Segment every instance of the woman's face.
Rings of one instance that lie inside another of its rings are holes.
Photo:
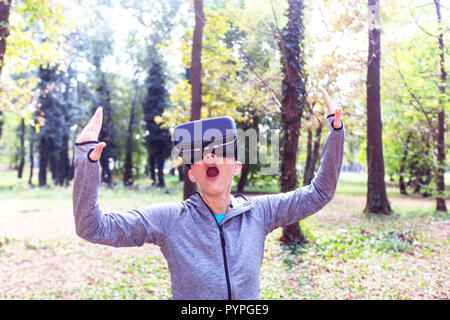
[[[211,196],[216,196],[225,193],[230,192],[233,177],[239,174],[243,165],[233,157],[218,157],[213,153],[208,153],[203,159],[192,164],[191,168],[188,172],[188,175],[191,181],[198,183],[202,194],[205,194]]]

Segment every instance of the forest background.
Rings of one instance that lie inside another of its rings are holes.
[[[286,150],[280,150],[280,175],[261,175],[262,162],[245,166],[233,184],[233,191],[250,195],[284,191],[310,184],[320,164],[321,148],[328,131],[323,100],[317,88],[321,86],[327,89],[335,105],[342,107],[346,134],[343,168],[336,200],[343,205],[329,217],[341,222],[341,227],[313,220],[297,224],[298,230],[283,230],[270,241],[273,258],[289,281],[309,286],[320,279],[292,279],[292,268],[303,268],[301,261],[310,255],[320,268],[324,267],[316,257],[332,259],[337,252],[352,252],[357,249],[356,258],[369,250],[391,254],[407,254],[437,250],[442,258],[427,275],[432,279],[433,292],[402,288],[383,290],[388,284],[380,280],[374,290],[386,298],[448,298],[448,248],[449,232],[446,202],[448,198],[448,115],[449,105],[447,71],[449,67],[449,6],[439,1],[396,0],[387,2],[334,0],[304,1],[261,0],[209,1],[201,1],[203,14],[201,53],[201,118],[229,116],[235,119],[239,129],[253,129],[263,136],[286,131],[287,70],[295,67],[300,82],[297,99],[298,147],[294,153],[296,176],[289,186],[283,185],[283,167]],[[13,247],[45,255],[50,248],[68,247],[58,234],[48,237],[49,217],[64,219],[61,228],[70,234],[70,215],[53,216],[59,194],[65,202],[59,205],[70,213],[70,195],[73,176],[73,147],[76,137],[99,105],[104,108],[104,122],[100,140],[107,143],[101,159],[104,199],[124,210],[147,202],[177,200],[186,197],[181,162],[169,159],[172,148],[171,133],[176,125],[192,119],[193,101],[192,52],[199,1],[175,0],[166,1],[102,0],[89,1],[21,0],[0,1],[0,54],[2,62],[0,86],[0,192],[3,210],[0,231],[0,248],[6,252]],[[372,57],[369,52],[372,29],[380,30],[379,70],[380,152],[385,175],[381,175],[387,200],[380,208],[373,207],[368,148],[373,144],[368,136],[368,87]],[[6,282],[3,297],[62,297],[74,295],[76,285],[59,291],[36,285],[40,290],[26,290],[18,281]],[[283,298],[322,297],[324,283],[300,296],[283,285],[282,292],[271,292],[280,279],[273,279],[267,274],[264,298]],[[152,282],[144,293],[135,293],[132,284],[118,291],[120,297],[167,297],[169,289],[166,282]],[[94,288],[110,288],[105,297],[114,297],[116,283],[83,274],[77,281],[92,281]],[[364,297],[362,289],[356,290],[353,282],[336,285],[337,298]],[[299,4],[299,35],[290,48],[290,11]],[[23,229],[46,220],[41,233]],[[96,290],[82,293],[81,297],[101,297]],[[292,49],[299,50],[292,63],[286,54]],[[429,221],[429,231],[413,226]],[[123,194],[122,202],[116,204],[113,194]],[[293,250],[283,251],[281,243],[295,246]],[[347,220],[357,219],[356,227],[346,226]],[[147,257],[138,263],[147,267]],[[360,266],[352,271],[352,275],[361,271]],[[166,274],[164,263],[157,262]],[[23,216],[34,212],[38,217]]]

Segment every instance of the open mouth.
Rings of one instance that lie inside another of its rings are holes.
[[[219,171],[217,167],[215,166],[211,166],[206,169],[206,174],[208,178],[214,178],[218,176],[219,175]]]

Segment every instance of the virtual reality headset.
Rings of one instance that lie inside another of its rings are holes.
[[[172,139],[174,144],[183,160],[184,164],[189,165],[202,160],[207,154],[212,153],[217,157],[224,157],[237,159],[237,139],[236,126],[234,120],[229,117],[218,117],[201,120],[197,120],[179,125],[174,130]]]

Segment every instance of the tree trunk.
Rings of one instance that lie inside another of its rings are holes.
[[[69,153],[68,155],[69,148],[68,143],[69,145],[69,132],[65,132],[62,138],[62,147],[59,152],[58,163],[58,180],[56,183],[61,186],[68,185],[69,177],[70,164],[69,163]]]
[[[156,184],[156,180],[155,163],[155,157],[151,155],[149,155],[149,166],[150,178],[152,181],[152,186],[155,186]]]
[[[11,0],[6,1],[0,1],[0,76],[1,78],[2,69],[4,61],[4,57],[6,50],[7,38],[9,35],[9,27],[8,25],[10,9],[11,4]],[[2,136],[3,118],[3,113],[0,109],[0,137]]]
[[[58,185],[59,177],[59,168],[58,166],[59,162],[57,158],[58,154],[59,154],[59,150],[52,150],[48,157],[48,165],[52,176],[52,180],[53,184]]]
[[[247,184],[247,179],[249,171],[249,164],[243,164],[242,167],[239,180],[237,186],[237,191],[238,193],[242,193],[244,192],[244,188]]]
[[[303,181],[303,186],[309,185],[314,177],[317,163],[319,156],[320,145],[322,130],[322,125],[320,122],[315,131],[314,141],[312,144],[312,130],[309,130],[308,135],[308,144],[307,149],[308,147],[307,153],[308,151],[307,159],[305,167],[305,173]]]
[[[383,158],[382,139],[382,129],[380,99],[380,57],[381,53],[380,38],[381,31],[379,13],[379,5],[378,0],[369,0],[368,3],[371,20],[369,24],[369,48],[368,53],[367,88],[367,163],[368,171],[367,194],[367,200],[364,212],[367,213],[390,214],[391,210],[386,191],[384,162]]]
[[[75,152],[72,152],[72,157],[70,161],[70,165],[69,169],[68,180],[71,181],[74,179],[75,168],[74,166],[75,156]],[[72,143],[71,142],[72,147],[72,151],[75,144],[78,131],[78,126],[77,129],[74,130],[71,135],[71,139]]]
[[[106,80],[104,72],[101,72],[101,85],[98,90],[100,93],[103,101],[104,113],[105,116],[104,119],[106,123],[103,125],[100,134],[100,141],[104,141],[107,146],[103,149],[102,154],[99,161],[102,168],[101,178],[103,183],[104,182],[109,186],[111,186],[112,180],[111,171],[109,165],[109,161],[111,157],[112,139],[112,114],[110,92]]]
[[[411,134],[408,134],[406,140],[404,149],[404,153],[401,161],[399,177],[399,183],[400,193],[406,195],[407,195],[406,186],[404,180],[406,164],[406,161],[408,153],[408,146],[411,138]]]
[[[34,127],[30,127],[30,132],[31,132],[29,149],[30,167],[29,179],[28,181],[29,185],[33,185],[32,182],[34,167],[34,145],[35,133],[35,129]]]
[[[319,159],[319,155],[321,148],[321,142],[322,130],[323,126],[320,122],[317,128],[316,128],[314,141],[313,148],[312,152],[313,152],[312,156],[311,165],[312,169],[311,174],[311,180],[307,183],[310,184],[315,174],[317,163]]]
[[[157,187],[159,188],[163,188],[165,187],[164,174],[164,168],[165,158],[160,155],[159,154],[156,158],[156,164],[158,171],[158,182]]]
[[[195,23],[193,39],[193,43],[191,61],[190,75],[191,89],[192,98],[191,103],[191,121],[198,120],[201,118],[202,96],[202,84],[201,73],[202,67],[201,63],[202,45],[202,40],[204,24],[205,23],[203,9],[203,0],[194,0],[195,18]]]
[[[201,71],[202,67],[201,63],[202,41],[204,22],[205,24],[203,9],[203,0],[194,0],[195,20],[195,24],[193,37],[193,41],[191,63],[190,73],[191,93],[191,121],[198,120],[201,118],[202,97],[202,86]],[[196,183],[192,183],[189,179],[187,173],[188,170],[184,170],[184,199],[188,198],[197,191]]]
[[[242,167],[239,179],[237,186],[237,193],[244,193],[244,189],[248,184],[248,176],[251,170],[254,169],[256,164],[250,164],[248,160],[250,159],[250,151],[251,147],[244,140],[244,152],[246,160],[242,162]],[[259,134],[259,117],[257,113],[257,108],[253,108],[248,114],[248,116],[246,120],[242,122],[238,122],[238,127],[246,132],[246,131],[251,129],[255,130],[255,134]],[[251,103],[246,106],[247,109],[251,107]]]
[[[132,169],[133,167],[132,156],[133,132],[133,128],[134,124],[136,100],[137,94],[136,94],[131,107],[130,113],[130,117],[128,129],[127,140],[125,160],[124,167],[124,174],[123,181],[125,186],[129,186],[133,185]]]
[[[21,118],[20,129],[20,157],[18,169],[18,178],[22,180],[24,166],[25,162],[25,125],[24,118]]]
[[[428,163],[425,163],[421,165],[421,169],[420,182],[422,187],[424,187],[421,190],[423,197],[429,197],[430,195],[429,190],[430,189],[426,188],[431,183],[432,177],[432,165]],[[424,154],[428,159],[428,157],[432,157],[432,152],[430,149],[430,137],[427,135],[422,135],[422,144],[423,144],[425,148]]]
[[[304,63],[302,53],[300,49],[302,45],[303,19],[302,21],[303,4],[303,0],[290,0],[288,11],[288,23],[287,28],[283,31],[280,43],[284,63],[282,64],[284,77],[282,87],[283,92],[282,103],[282,115],[283,137],[280,184],[281,184],[281,192],[287,192],[297,188],[297,174],[296,165],[298,142],[302,109],[305,102],[305,76],[303,67]],[[283,227],[283,233],[280,239],[284,244],[300,244],[305,241],[304,237],[301,233],[299,223],[297,222],[290,225]]]
[[[39,144],[39,187],[46,186],[47,182],[47,166],[49,158],[49,152],[50,152],[47,140],[45,137],[41,137]]]
[[[182,173],[186,170],[184,170],[184,166],[180,166],[177,168],[179,181],[183,181],[184,173]]]
[[[6,51],[7,38],[9,35],[9,25],[8,25],[10,9],[11,5],[11,0],[7,0],[9,1],[0,1],[0,76],[1,76],[5,53]]]
[[[307,151],[307,156],[306,160],[305,165],[303,180],[303,185],[307,185],[309,180],[311,163],[312,157],[312,128],[310,127],[308,127],[307,132],[307,148],[306,153]]]
[[[445,99],[447,75],[445,68],[445,55],[442,26],[440,0],[434,0],[439,26],[440,33],[438,38],[440,57],[440,78],[441,82],[439,85],[440,93],[439,102],[440,108],[438,112],[438,130],[437,153],[438,166],[437,171],[436,180],[438,195],[436,199],[436,210],[447,212],[445,197],[445,182],[444,178],[445,170],[445,119]]]

